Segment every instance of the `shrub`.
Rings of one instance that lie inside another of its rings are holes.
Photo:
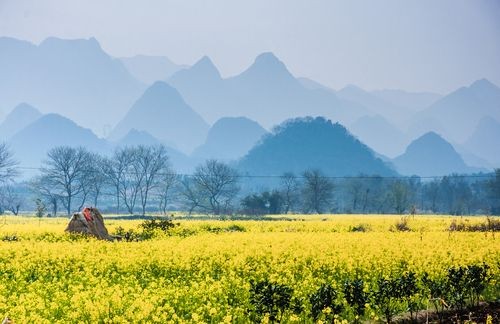
[[[485,222],[477,224],[468,224],[464,222],[459,223],[455,220],[452,221],[448,229],[450,231],[476,232],[496,232],[500,231],[500,219],[495,219],[491,217],[486,217]]]
[[[227,227],[222,227],[207,225],[202,225],[201,228],[205,231],[218,234],[218,233],[225,232],[245,232],[246,230],[243,226],[235,224],[233,224]]]
[[[233,224],[231,225],[227,228],[228,233],[229,232],[244,232],[246,231],[245,227],[241,226],[242,225]]]
[[[414,295],[418,293],[418,281],[416,275],[413,271],[409,271],[402,274],[398,279],[399,283],[399,293],[400,297],[406,302],[408,311],[410,312],[410,316],[413,321],[413,316],[416,311],[418,311],[419,306],[418,302],[414,299]]]
[[[369,224],[359,224],[359,225],[351,227],[349,230],[351,232],[367,232],[371,230],[371,228]]]
[[[355,314],[360,317],[363,316],[365,310],[365,306],[369,298],[368,294],[364,290],[364,281],[361,279],[355,279],[353,280],[349,280],[345,281],[344,286],[344,295],[347,302],[353,309]]]
[[[164,233],[166,233],[172,228],[178,225],[180,225],[172,222],[172,220],[166,219],[153,219],[149,220],[145,220],[138,226],[143,229],[144,232],[153,232],[158,230]]]
[[[392,231],[406,232],[411,231],[411,229],[408,224],[408,218],[409,217],[405,216],[400,219],[391,230]]]
[[[14,234],[12,235],[4,235],[1,239],[2,241],[7,242],[15,242],[20,240],[18,236]]]
[[[393,316],[401,311],[403,306],[402,302],[405,302],[411,312],[411,316],[413,319],[413,313],[416,309],[410,303],[413,296],[418,292],[416,273],[409,271],[411,272],[406,272],[396,278],[380,278],[377,282],[378,289],[374,294],[374,299],[375,303],[385,316],[387,323],[391,323]]]
[[[480,296],[486,287],[486,285],[489,280],[487,272],[489,268],[487,264],[475,265],[454,267],[449,269],[448,268],[447,279],[450,291],[450,299],[451,305],[461,311],[467,304],[467,299],[473,304],[478,303]]]
[[[260,281],[256,283],[252,281],[250,291],[250,301],[253,307],[254,314],[256,317],[254,320],[260,321],[267,316],[271,322],[280,322],[285,311],[290,307],[292,298],[293,289],[285,285],[272,282],[267,280]]]
[[[126,230],[121,227],[117,227],[115,231],[114,236],[118,238],[127,242],[131,242],[144,240],[145,238],[141,233],[137,233],[132,229],[126,231]]]
[[[152,219],[150,220],[144,220],[138,227],[142,230],[139,232],[137,232],[132,229],[126,230],[121,227],[116,228],[114,235],[116,238],[130,242],[146,240],[153,238],[157,232],[164,233],[169,233],[169,231],[179,225],[174,223],[170,220],[164,219]]]
[[[331,285],[327,284],[323,284],[317,291],[310,296],[311,312],[314,321],[317,321],[321,314],[324,313],[327,321],[331,322],[335,314],[339,314],[343,309],[342,305],[337,302],[337,293]]]
[[[437,313],[439,319],[442,320],[444,310],[448,307],[447,301],[449,298],[449,287],[445,278],[431,278],[427,272],[425,272],[422,277],[422,282],[424,287],[428,292],[428,299],[433,305]]]

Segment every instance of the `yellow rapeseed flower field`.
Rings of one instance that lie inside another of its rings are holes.
[[[33,217],[0,217],[0,317],[8,316],[18,323],[167,323],[245,323],[257,320],[307,323],[329,319],[353,321],[357,319],[354,309],[346,300],[345,283],[350,280],[363,280],[362,289],[369,297],[359,318],[367,320],[384,319],[384,309],[376,303],[380,280],[399,277],[412,272],[418,278],[445,278],[449,269],[474,265],[487,265],[488,281],[480,299],[499,299],[500,261],[500,239],[491,232],[450,232],[446,230],[453,219],[470,223],[484,221],[484,217],[418,216],[408,218],[409,231],[397,231],[394,226],[401,216],[349,215],[297,215],[287,219],[235,221],[185,219],[168,233],[157,233],[152,239],[136,242],[107,242],[64,234],[67,218],[38,219]],[[276,310],[279,317],[273,317],[273,305],[268,313],[256,315],[257,301],[255,286],[258,282],[271,283],[276,295],[279,287],[289,287],[291,300],[283,307],[277,301]],[[323,285],[328,285],[337,292],[336,301],[341,306],[336,315],[334,306],[325,307],[315,319],[311,314],[314,302],[311,296]],[[140,221],[105,218],[106,225],[112,234],[118,227],[137,230]],[[430,292],[421,289],[410,297],[421,309],[429,307]],[[410,300],[402,299],[396,307],[403,313],[409,308]]]

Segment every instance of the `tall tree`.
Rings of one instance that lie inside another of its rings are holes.
[[[13,158],[13,154],[5,143],[0,143],[0,184],[12,181],[14,177],[18,175],[18,167],[17,169],[18,162]]]
[[[123,147],[116,150],[111,160],[107,160],[105,170],[106,177],[111,184],[115,191],[117,203],[117,210],[119,213],[120,205],[120,200],[124,204],[129,214],[133,214],[140,191],[143,179],[143,173],[139,171],[139,167],[136,162],[137,156],[137,147]]]
[[[320,214],[324,212],[332,203],[334,186],[333,182],[319,170],[308,170],[303,173],[304,181],[302,192],[303,191],[304,208],[306,212],[312,212]]]
[[[59,192],[60,199],[66,210],[69,216],[73,209],[75,199],[81,199],[80,205],[82,205],[86,197],[81,197],[85,184],[87,172],[89,168],[90,154],[85,148],[81,147],[76,148],[65,146],[52,148],[48,153],[47,158],[43,163],[41,170],[42,175],[53,188]]]
[[[114,151],[112,158],[103,158],[103,171],[107,184],[114,190],[114,194],[116,201],[116,213],[119,214],[121,209],[120,208],[120,199],[122,195],[123,191],[124,183],[126,180],[126,173],[131,165],[133,158],[131,153],[130,155],[130,150],[125,148],[119,148]]]
[[[496,168],[495,171],[494,178],[491,180],[487,182],[487,186],[490,198],[492,202],[491,210],[492,214],[496,215],[500,215],[500,168]]]
[[[84,195],[91,202],[94,207],[97,207],[99,199],[108,184],[106,173],[106,160],[100,155],[92,152],[89,156],[88,167],[86,170],[85,180],[85,184],[83,189]]]
[[[168,205],[173,198],[179,181],[179,177],[171,167],[168,164],[160,176],[157,192],[159,203],[159,209],[165,216],[167,212]]]
[[[439,185],[439,181],[437,180],[433,180],[429,182],[424,184],[422,189],[422,193],[423,199],[426,203],[426,208],[429,208],[432,213],[436,213],[438,210],[438,205]]]
[[[408,183],[402,180],[397,180],[392,183],[390,189],[391,197],[397,214],[403,214],[406,209],[407,209],[409,201],[409,197],[410,193]]]
[[[0,205],[2,205],[1,209],[11,211],[14,215],[18,215],[20,209],[24,202],[24,198],[22,194],[19,193],[18,189],[11,184],[8,184],[0,188]]]
[[[228,211],[233,200],[239,191],[237,172],[226,164],[212,159],[197,167],[193,176],[194,187],[197,194],[200,198],[201,204],[201,208],[210,213],[217,215]]]
[[[47,176],[38,176],[30,181],[29,186],[31,190],[35,195],[37,197],[45,202],[44,205],[51,205],[52,215],[55,216],[57,215],[59,204],[61,198],[59,192],[52,186],[51,182]]]
[[[300,187],[299,182],[297,178],[293,172],[285,172],[280,179],[280,185],[283,201],[284,208],[283,213],[287,214],[297,206],[299,197],[299,191]]]
[[[167,152],[165,146],[161,145],[157,146],[143,146],[141,145],[136,148],[134,163],[133,162],[134,172],[138,173],[137,179],[141,179],[140,182],[139,191],[142,209],[142,215],[145,215],[147,203],[151,192],[161,186],[160,178],[169,171],[169,162]]]
[[[355,212],[359,209],[359,204],[362,203],[363,197],[366,193],[366,189],[364,185],[364,180],[366,179],[353,177],[348,179],[344,182],[347,187],[348,192],[351,197],[351,212]]]
[[[183,204],[188,210],[188,215],[191,216],[194,211],[202,206],[202,197],[195,186],[195,181],[191,178],[187,176],[180,177],[180,183],[179,187],[180,187],[179,193]]]

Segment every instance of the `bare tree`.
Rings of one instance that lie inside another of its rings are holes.
[[[202,206],[202,198],[198,191],[197,191],[195,187],[195,183],[192,178],[188,177],[189,176],[185,176],[180,179],[180,183],[179,187],[180,187],[179,193],[183,204],[188,210],[188,216],[191,216],[194,211]]]
[[[52,186],[51,182],[47,176],[37,176],[30,182],[29,186],[33,192],[36,196],[41,198],[46,204],[51,206],[52,213],[53,217],[57,215],[60,200],[60,196],[59,191],[54,190],[53,186]]]
[[[200,208],[210,213],[217,215],[228,211],[232,201],[239,191],[238,179],[236,171],[224,163],[214,160],[207,160],[205,163],[197,167],[193,176],[193,179],[195,191],[200,199]]]
[[[364,194],[366,195],[366,190],[363,185],[363,180],[365,179],[353,177],[345,181],[347,188],[348,192],[351,196],[351,200],[352,204],[351,208],[351,212],[355,212],[358,210],[358,206],[362,199]]]
[[[21,206],[23,205],[24,201],[23,197],[16,189],[12,184],[8,184],[0,188],[0,202],[3,210],[7,210],[11,212],[15,215],[18,215]]]
[[[4,183],[14,180],[12,179],[18,175],[18,170],[17,168],[18,162],[14,160],[13,155],[8,146],[4,143],[0,143],[0,183]]]
[[[158,188],[157,193],[159,201],[159,208],[162,213],[166,216],[168,205],[171,199],[173,199],[173,194],[175,193],[175,189],[179,181],[179,177],[168,165],[160,176]]]
[[[140,179],[139,191],[142,209],[142,215],[145,215],[147,203],[151,192],[161,185],[160,180],[161,175],[168,172],[169,168],[167,152],[165,146],[161,145],[157,146],[144,146],[140,145],[136,149],[135,153],[136,157],[133,164],[134,170],[137,174],[137,179]]]
[[[133,156],[131,150],[124,148],[120,148],[114,151],[112,159],[103,159],[103,171],[105,179],[109,186],[113,188],[117,204],[116,211],[117,214],[120,213],[120,199],[122,195],[127,191],[122,188],[127,187],[126,180],[127,182],[127,173],[133,160]]]
[[[137,146],[120,148],[116,150],[112,158],[104,162],[103,170],[106,180],[113,189],[116,197],[117,205],[117,213],[120,209],[120,201],[124,204],[129,214],[133,214],[138,201],[141,204],[143,216],[145,214],[147,205],[152,193],[157,189],[161,187],[161,176],[166,173],[170,172],[169,163],[166,149],[163,145],[155,146],[146,146],[141,145]]]
[[[332,203],[334,186],[331,180],[325,176],[318,170],[308,170],[303,173],[304,180],[303,191],[304,207],[307,212],[314,212],[320,214]]]
[[[82,199],[80,205],[82,205],[86,197],[80,197],[84,190],[86,176],[90,159],[90,155],[88,151],[82,147],[75,148],[64,146],[52,148],[48,153],[48,159],[43,163],[43,167],[41,168],[42,176],[45,177],[48,184],[53,186],[53,188],[59,192],[61,202],[66,209],[68,215],[71,214],[74,201],[78,198]]]
[[[138,169],[138,165],[136,162],[137,154],[137,149],[134,147],[124,147],[115,151],[111,166],[111,179],[116,186],[117,190],[117,201],[119,206],[119,199],[121,198],[129,214],[133,214],[138,197],[140,192],[143,174]]]
[[[409,194],[410,194],[408,185],[405,181],[401,180],[397,180],[392,183],[390,188],[390,192],[395,209],[398,214],[402,214],[407,209],[409,200]]]
[[[491,200],[491,213],[494,215],[500,215],[500,168],[496,168],[494,171],[494,177],[490,180],[486,182],[486,188],[489,196]]]
[[[422,196],[424,201],[427,202],[427,206],[424,206],[424,208],[429,208],[432,213],[436,213],[438,210],[438,203],[439,193],[440,187],[439,189],[439,184],[440,180],[434,179],[433,180],[424,184],[422,191]]]
[[[286,214],[290,211],[294,209],[298,202],[299,194],[299,182],[296,176],[291,172],[285,172],[281,177],[281,189],[282,195],[284,199],[284,213]]]
[[[94,153],[90,153],[89,156],[88,167],[85,172],[84,179],[83,193],[85,200],[90,199],[94,207],[97,207],[98,201],[104,190],[107,184],[107,180],[105,172],[106,167],[105,160],[102,156]]]

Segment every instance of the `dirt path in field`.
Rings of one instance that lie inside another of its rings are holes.
[[[446,311],[442,314],[441,320],[438,313],[434,311],[420,311],[416,320],[412,321],[411,322],[409,314],[398,318],[393,321],[396,323],[467,323],[487,323],[489,315],[491,318],[491,323],[496,324],[500,323],[500,302],[492,302],[488,303],[481,303],[479,306],[471,307],[460,312],[454,310]]]

